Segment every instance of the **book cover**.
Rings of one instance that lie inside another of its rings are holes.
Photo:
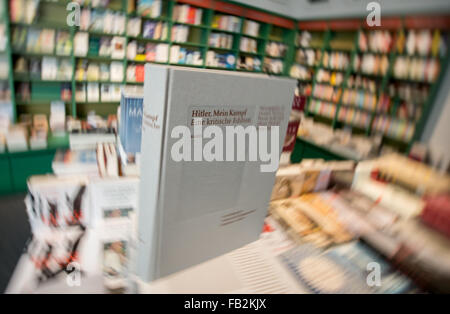
[[[142,117],[143,109],[143,100],[142,91],[139,87],[131,88],[131,87],[123,90],[122,92],[120,110],[120,119],[121,123],[119,129],[119,133],[120,141],[125,152],[133,154],[141,152]]]
[[[245,153],[249,150],[236,142],[226,145],[230,148],[228,161],[207,161],[201,158],[193,161],[192,157],[178,161],[171,152],[180,139],[172,136],[175,127],[182,127],[190,140],[194,130],[193,121],[205,125],[212,125],[221,130],[231,127],[279,126],[279,135],[273,130],[271,145],[274,167],[277,167],[287,126],[295,85],[295,80],[258,75],[155,65],[147,64],[145,69],[144,96],[144,111],[142,124],[140,201],[139,222],[138,274],[144,281],[151,281],[220,255],[258,239],[267,210],[275,173],[268,169],[261,171],[267,163],[257,159],[253,161],[233,161],[238,148]],[[191,145],[187,145],[186,152],[193,151]],[[201,122],[194,119],[201,116]]]

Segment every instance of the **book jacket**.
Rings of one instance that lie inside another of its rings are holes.
[[[261,152],[255,157],[252,144],[276,152],[276,167],[281,153],[294,94],[295,80],[252,74],[146,64],[145,72],[141,151],[141,178],[139,196],[139,238],[137,268],[138,274],[143,281],[151,281],[223,254],[256,240],[261,232],[275,178],[275,171],[262,171],[267,160]],[[239,126],[247,130],[264,126],[269,128],[265,144],[261,146],[261,132],[246,135],[245,141],[239,141],[238,135],[230,139],[225,129]],[[196,156],[195,141],[199,136],[205,152],[209,141],[214,137],[217,145],[213,151],[215,158],[211,161],[205,156]],[[191,146],[178,149],[182,135],[191,140]],[[209,126],[214,126],[216,131],[220,129],[224,134],[205,134]],[[272,127],[278,127],[278,134]],[[183,156],[181,161],[177,153]]]

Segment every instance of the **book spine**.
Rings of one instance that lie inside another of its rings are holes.
[[[160,226],[161,214],[159,210],[160,202],[161,171],[163,162],[164,130],[166,117],[166,108],[169,73],[169,69],[162,66],[146,64],[145,69],[145,78],[153,78],[150,80],[146,79],[144,83],[144,111],[142,123],[142,135],[141,146],[142,158],[140,164],[141,181],[139,195],[139,224],[138,228],[139,238],[138,249],[139,255],[137,261],[137,273],[140,278],[145,281],[149,281],[158,278],[159,260]]]

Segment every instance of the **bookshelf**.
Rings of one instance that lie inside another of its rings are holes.
[[[328,124],[334,129],[351,128],[352,132],[368,136],[381,135],[384,143],[395,147],[401,151],[408,152],[412,145],[421,135],[449,60],[448,48],[450,23],[448,17],[393,17],[383,19],[381,27],[369,27],[361,20],[349,20],[298,22],[297,29],[297,39],[294,45],[295,52],[291,64],[292,68],[291,75],[297,77],[306,102],[305,113],[316,121]],[[422,30],[429,31],[434,41],[436,35],[445,42],[447,49],[444,53],[438,49],[434,51],[432,45],[430,51],[419,53],[417,46],[413,52],[407,52],[406,38],[411,30],[419,35]],[[409,68],[420,69],[415,72]],[[309,42],[305,48],[304,42]],[[427,73],[431,71],[433,75]]]
[[[93,7],[88,1],[80,5],[81,10],[88,10],[93,14],[108,13],[119,17],[125,25],[122,31],[106,30],[100,27],[67,26],[67,0],[40,0],[38,9],[39,13],[32,23],[22,20],[10,20],[10,1],[1,0],[3,8],[0,20],[5,24],[6,46],[3,52],[9,65],[7,79],[12,107],[12,121],[17,122],[21,114],[50,113],[50,101],[63,99],[66,106],[66,114],[78,118],[84,118],[92,110],[103,117],[116,113],[120,98],[102,97],[102,85],[109,85],[109,90],[125,85],[143,85],[143,76],[139,73],[147,62],[161,64],[187,66],[198,68],[259,73],[297,78],[306,102],[305,113],[317,120],[331,125],[334,129],[350,127],[353,132],[369,136],[383,132],[383,141],[406,151],[420,136],[424,127],[449,60],[448,53],[439,57],[439,72],[435,80],[421,83],[417,78],[396,77],[394,69],[397,58],[408,56],[405,51],[400,52],[395,49],[384,51],[361,51],[359,47],[359,36],[363,33],[367,35],[376,30],[388,30],[395,42],[401,32],[405,34],[412,29],[417,31],[423,29],[440,30],[445,36],[450,28],[449,16],[417,17],[395,17],[383,18],[381,27],[367,27],[364,19],[353,19],[310,21],[298,21],[231,1],[221,0],[162,0],[161,13],[154,16],[142,16],[130,0],[110,0],[107,7]],[[384,117],[395,120],[404,109],[404,102],[397,93],[392,94],[390,90],[401,83],[405,86],[427,86],[427,95],[421,103],[421,113],[414,121],[413,133],[404,138],[392,135],[380,119]],[[55,39],[60,31],[65,31],[69,50],[59,49],[56,42],[52,50],[39,50],[27,49],[26,39],[22,46],[18,45],[16,32],[19,28],[25,35],[31,30],[55,30]],[[50,78],[27,71],[16,71],[18,60],[42,60],[54,57],[69,69],[67,76]],[[369,54],[388,59],[386,74],[364,72],[353,68],[355,60]],[[104,37],[112,41],[117,37],[123,38],[119,44],[124,46],[125,56],[117,57],[100,53],[101,43]],[[99,97],[93,100],[86,97],[78,99],[77,92],[83,85],[87,95],[87,84],[98,84]],[[200,17],[180,18],[179,6],[186,6],[202,12]],[[89,43],[85,54],[79,53],[80,46],[74,43],[81,33],[87,33]],[[356,96],[364,98],[367,92],[375,99],[366,104],[348,100]],[[122,66],[119,79],[111,79],[111,63]],[[128,49],[132,43],[144,52],[128,58]],[[304,30],[312,34],[308,46],[298,38]],[[90,64],[98,65],[100,74],[90,77],[87,72]],[[137,32],[129,32],[128,25],[137,19],[141,21]],[[160,60],[156,49],[165,45],[167,53]],[[0,154],[0,165],[16,154]],[[101,77],[101,64],[109,70],[109,77]],[[56,143],[52,148],[67,147],[67,142]],[[180,28],[180,38],[174,38],[171,33]],[[30,151],[30,163],[40,152]],[[391,102],[387,107],[380,99],[385,96]],[[355,84],[357,75],[360,81],[370,81],[366,84]],[[134,79],[130,79],[128,71],[134,68]],[[430,58],[415,53],[413,58]],[[160,27],[160,35],[155,35],[156,27]],[[80,74],[80,66],[84,66],[84,76]],[[176,51],[182,57],[172,58]],[[11,173],[6,167],[4,173]],[[51,157],[45,163],[51,163]]]
[[[71,94],[70,99],[64,99],[69,116],[84,118],[90,109],[95,109],[99,115],[115,114],[120,98],[109,101],[81,99],[76,98],[77,91],[83,86],[87,94],[87,84],[98,83],[101,90],[103,84],[122,85],[128,84],[143,85],[143,78],[130,80],[127,74],[130,67],[141,70],[146,62],[203,68],[246,71],[259,73],[266,72],[275,75],[288,75],[290,59],[293,52],[291,44],[295,34],[295,22],[289,19],[225,1],[163,0],[160,13],[155,16],[142,16],[135,5],[130,6],[130,0],[111,0],[106,7],[93,7],[90,1],[81,2],[80,10],[90,11],[91,20],[95,14],[114,14],[123,19],[125,29],[118,31],[106,31],[98,26],[83,27],[83,12],[79,26],[69,26],[66,21],[68,13],[67,4],[71,1],[63,0],[44,0],[39,2],[38,13],[32,23],[22,20],[7,21],[8,28],[7,34],[13,46],[8,48],[11,70],[9,77],[12,83],[11,94],[14,111],[13,120],[17,122],[20,114],[40,112],[48,114],[50,101],[60,99],[59,94],[63,84],[67,84]],[[50,51],[30,51],[27,46],[27,37],[32,30],[54,30],[56,39],[60,31],[66,31],[69,35],[68,41],[73,45],[66,54],[62,55],[56,52],[56,46]],[[71,67],[71,77],[44,79],[39,74],[33,75],[24,71],[22,73],[15,71],[18,61],[26,60],[28,68],[33,61],[37,62],[56,56],[59,67],[61,60],[68,61]],[[90,64],[110,66],[117,61],[122,63],[122,79],[117,80],[90,78],[84,73],[84,77],[79,77],[82,67],[88,73]],[[150,45],[167,45],[167,53],[164,60],[158,60],[153,57],[145,56],[127,57],[129,43],[134,43],[139,47],[147,50]],[[105,38],[112,39],[120,36],[126,55],[118,59],[101,53],[98,47]],[[183,20],[180,16],[181,8],[186,6],[202,12],[199,21]],[[89,45],[85,54],[77,53],[78,46],[76,37],[83,32],[87,33]],[[146,22],[160,24],[163,30],[160,36],[146,34]],[[267,54],[267,45],[275,43],[284,46],[283,54],[272,56]],[[229,44],[225,46],[211,43],[211,36],[228,36]],[[139,32],[129,33],[128,25],[135,19],[140,19]],[[255,45],[254,50],[244,51],[241,47],[241,42],[246,40]],[[173,38],[173,32],[182,28],[186,34],[185,39]],[[260,28],[256,33],[246,30],[247,20]],[[173,57],[177,51],[181,55],[188,55],[186,59]],[[18,35],[25,36],[21,45],[17,44]],[[277,64],[276,71],[271,70],[269,61]],[[191,51],[196,62],[188,62]],[[228,26],[230,18],[234,23],[234,28]],[[24,93],[23,86],[29,88]]]

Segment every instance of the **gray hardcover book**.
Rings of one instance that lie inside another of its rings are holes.
[[[295,87],[295,80],[242,73],[153,65],[147,64],[145,69],[144,102],[141,154],[141,175],[139,209],[138,275],[145,281],[151,281],[231,251],[257,239],[261,231],[266,214],[285,135]],[[263,129],[269,130],[266,134]]]

